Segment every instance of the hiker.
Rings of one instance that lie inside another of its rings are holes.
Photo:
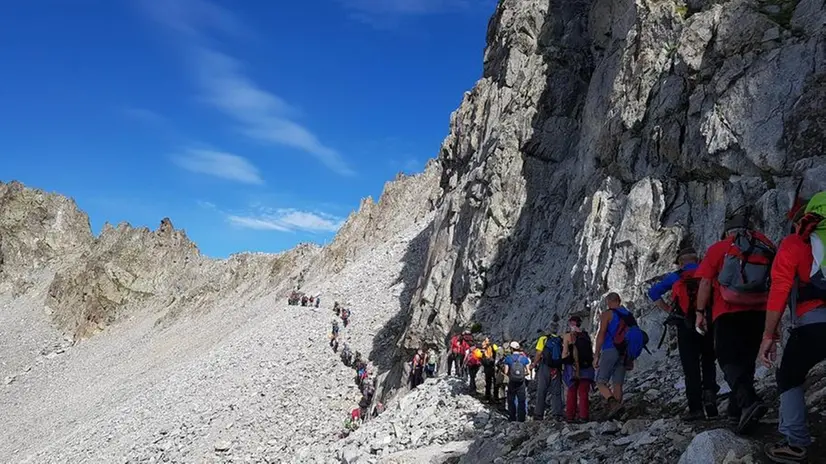
[[[344,342],[341,354],[341,359],[343,364],[348,367],[352,367],[352,353],[350,348],[348,344]]]
[[[336,301],[334,302],[333,311],[336,316],[340,316],[340,311],[341,307],[338,301]]]
[[[524,354],[519,343],[513,340],[510,344],[512,352],[504,359],[505,373],[508,380],[507,395],[508,415],[510,421],[514,421],[525,422],[527,414],[527,397],[526,384],[529,376],[530,364],[530,359]]]
[[[593,364],[593,348],[589,334],[582,329],[582,319],[578,316],[572,316],[568,321],[568,331],[563,337],[563,380],[568,389],[566,398],[565,417],[568,422],[580,421],[586,423],[589,419],[589,391],[594,381],[595,371]]]
[[[301,306],[305,307],[305,305],[306,307],[308,302],[308,298],[306,295],[301,298]]]
[[[685,247],[679,251],[675,264],[679,265],[680,269],[667,275],[659,282],[650,288],[648,294],[658,307],[668,313],[682,316],[682,323],[677,323],[677,345],[685,380],[685,391],[688,402],[688,413],[682,417],[684,421],[701,420],[706,417],[713,418],[718,416],[717,401],[718,385],[716,381],[717,372],[712,323],[707,323],[707,330],[705,335],[698,333],[695,328],[698,289],[700,281],[695,275],[699,265],[698,254],[693,247]],[[670,291],[674,307],[672,308],[662,297]],[[702,312],[707,313],[707,308]]]
[[[349,309],[347,308],[341,308],[340,313],[340,317],[342,321],[345,328],[348,326],[351,313]]]
[[[782,441],[765,446],[766,456],[774,462],[793,463],[807,461],[807,449],[813,442],[806,422],[807,408],[804,396],[804,384],[809,371],[817,364],[826,359],[826,246],[826,191],[817,193],[795,216],[794,231],[782,241],[771,269],[771,286],[767,304],[766,320],[760,352],[761,361],[769,367],[775,364],[777,345],[780,340],[780,322],[788,302],[791,323],[790,332],[776,376],[777,385],[780,396],[779,431],[783,436]]]
[[[464,358],[464,354],[466,349],[463,345],[462,335],[458,333],[450,339],[450,353],[448,357],[447,375],[451,375],[451,370],[455,368],[455,375],[460,376],[461,378],[463,369],[462,364]]]
[[[550,394],[551,414],[554,419],[561,419],[563,414],[562,397],[562,354],[563,350],[562,337],[558,335],[559,323],[559,316],[555,314],[551,323],[547,335],[540,336],[536,345],[536,353],[532,364],[537,368],[536,383],[536,404],[534,412],[535,421],[544,419],[548,393]]]
[[[436,377],[438,360],[438,355],[436,351],[433,347],[430,347],[426,353],[425,360],[425,366],[424,371],[427,378],[432,378]]]
[[[484,400],[490,403],[492,392],[495,388],[496,361],[499,348],[496,344],[492,343],[487,336],[483,341],[481,349],[482,359],[481,361],[484,373],[485,385],[485,393]]]
[[[425,357],[423,349],[419,348],[415,354],[411,364],[411,370],[410,379],[411,389],[415,389],[419,385],[424,382],[424,375]]]
[[[338,346],[338,338],[340,327],[339,329],[339,324],[337,320],[333,319],[332,322],[332,329],[330,339],[330,347],[332,347],[334,352],[337,352]]]
[[[482,364],[482,352],[480,348],[474,344],[466,351],[464,362],[467,369],[468,377],[468,388],[472,394],[476,394],[477,390],[476,385],[476,378]]]
[[[315,302],[315,308],[319,308],[320,304],[320,297],[316,297]]]
[[[620,297],[616,292],[611,292],[606,296],[605,301],[608,310],[602,312],[596,342],[593,364],[597,370],[596,381],[599,392],[608,403],[607,412],[607,419],[613,419],[623,409],[623,388],[627,370],[633,369],[633,362],[642,350],[647,340],[644,340],[645,335],[637,325],[635,318],[628,309],[622,306]]]
[[[741,435],[749,433],[768,410],[754,388],[755,370],[766,319],[765,310],[768,297],[768,281],[771,264],[776,250],[772,242],[762,234],[752,228],[747,214],[736,214],[725,222],[722,239],[709,247],[694,276],[701,279],[697,295],[696,328],[701,333],[709,333],[710,322],[714,325],[714,339],[718,362],[732,391],[727,413],[734,430]],[[706,321],[704,310],[711,300],[712,304],[711,321]]]

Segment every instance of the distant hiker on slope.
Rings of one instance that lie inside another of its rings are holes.
[[[485,393],[484,400],[490,403],[492,393],[495,393],[495,381],[496,363],[499,347],[490,341],[490,339],[486,337],[483,342],[481,347],[482,359],[482,365],[484,373],[485,387]]]
[[[338,301],[336,301],[334,302],[333,311],[336,316],[340,316],[340,313],[341,307]]]
[[[565,415],[568,422],[580,421],[586,423],[589,419],[589,392],[595,377],[595,370],[593,366],[593,347],[589,334],[582,329],[582,318],[573,315],[568,322],[568,331],[563,337],[563,351],[562,355],[564,366],[563,379],[567,387]]]
[[[425,357],[423,349],[418,349],[412,360],[411,364],[410,381],[410,388],[414,389],[418,386],[424,382],[424,377]]]
[[[536,352],[533,364],[537,368],[536,385],[536,404],[534,412],[534,420],[543,420],[548,397],[550,394],[551,413],[554,419],[561,419],[563,414],[562,397],[562,360],[563,348],[562,337],[558,334],[559,328],[559,316],[554,314],[553,319],[549,326],[547,334],[540,337],[536,345]]]
[[[525,422],[527,414],[527,398],[526,383],[529,376],[530,366],[530,359],[524,354],[519,343],[514,341],[509,344],[512,351],[504,360],[505,370],[505,374],[508,380],[507,393],[507,405],[509,420],[514,421]]]
[[[315,302],[315,307],[318,308],[319,308],[320,304],[320,297],[316,297]]]
[[[780,322],[788,301],[790,313],[791,329],[776,376],[780,396],[779,429],[784,438],[780,443],[766,445],[766,456],[774,462],[788,463],[807,462],[807,448],[813,443],[806,421],[807,411],[803,386],[810,369],[820,362],[826,360],[826,190],[815,195],[795,218],[794,231],[782,241],[771,270],[771,287],[767,304],[766,322],[760,353],[761,360],[768,366],[772,366],[776,360],[776,349],[780,339]]]
[[[622,410],[623,390],[626,375],[626,371],[633,367],[633,362],[640,353],[647,342],[647,337],[638,326],[634,317],[628,309],[622,306],[620,296],[613,292],[606,296],[605,300],[608,310],[601,313],[594,357],[594,365],[597,370],[596,378],[597,386],[602,396],[608,401],[607,419],[613,419]]]
[[[340,313],[340,317],[342,321],[345,328],[348,326],[351,314],[351,313],[350,309],[346,308],[341,308]]]
[[[437,373],[439,359],[438,354],[434,348],[430,347],[426,353],[425,369],[424,371],[427,378],[431,378],[436,377]]]
[[[706,417],[711,418],[718,416],[717,395],[719,387],[716,381],[717,370],[712,325],[707,322],[707,332],[704,336],[695,330],[697,298],[700,280],[695,275],[698,265],[698,254],[693,248],[687,247],[679,251],[676,263],[680,266],[680,270],[667,275],[659,282],[651,287],[648,294],[658,307],[669,313],[675,313],[683,318],[683,323],[677,323],[678,349],[684,375],[686,388],[685,392],[688,400],[688,414],[682,417],[686,421],[701,420]],[[670,306],[661,298],[670,291],[674,307]]]
[[[337,320],[333,319],[332,322],[332,327],[330,339],[330,347],[332,347],[334,352],[337,352],[338,346],[339,324]]]
[[[704,310],[712,300],[712,318],[717,359],[732,393],[727,412],[736,432],[746,434],[750,432],[768,410],[754,387],[756,361],[759,351],[766,318],[765,312],[769,289],[768,284],[771,265],[776,251],[775,247],[767,237],[752,228],[747,215],[736,215],[725,221],[723,238],[709,247],[695,274],[701,280],[697,296],[696,326],[700,332],[709,332],[709,325],[704,316]]]

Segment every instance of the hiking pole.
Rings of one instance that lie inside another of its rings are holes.
[[[677,323],[681,323],[686,320],[683,315],[675,313],[671,313],[666,319],[663,323],[663,332],[658,344],[657,349],[661,349],[668,332],[668,327],[672,325],[676,326]]]

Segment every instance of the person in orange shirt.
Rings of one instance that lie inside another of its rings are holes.
[[[764,334],[759,357],[768,367],[775,363],[777,345],[780,338],[780,321],[788,303],[792,325],[781,363],[775,375],[780,395],[779,430],[784,438],[778,443],[766,445],[766,456],[774,462],[805,462],[807,458],[807,447],[813,442],[806,423],[806,407],[803,386],[810,369],[826,358],[826,276],[826,191],[817,194],[809,201],[802,215],[795,222],[794,232],[783,240],[771,270],[772,282],[768,301]]]

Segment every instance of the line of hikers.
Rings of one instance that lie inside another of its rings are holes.
[[[329,345],[333,350],[333,352],[337,352],[339,345],[339,338],[340,330],[339,319],[345,328],[348,326],[351,314],[351,310],[340,306],[338,302],[334,303],[333,311],[335,315],[331,322],[331,333],[329,337],[330,339]]]
[[[755,390],[755,371],[758,358],[768,367],[774,366],[781,337],[781,318],[789,306],[791,326],[776,377],[780,397],[779,430],[784,440],[766,445],[765,452],[770,460],[784,463],[805,462],[812,440],[806,421],[807,412],[803,386],[810,369],[826,358],[826,213],[826,192],[820,192],[807,201],[798,199],[788,215],[794,226],[778,248],[753,225],[748,210],[736,213],[725,221],[722,237],[701,256],[690,245],[680,249],[675,263],[680,268],[652,286],[647,295],[663,310],[669,313],[666,323],[676,326],[678,349],[685,378],[688,411],[683,418],[688,421],[718,417],[716,367],[717,361],[732,392],[726,413],[735,432],[750,435],[768,409]],[[468,330],[451,337],[446,370],[467,379],[474,394],[480,366],[485,371],[485,400],[498,399],[499,385],[506,384],[508,419],[525,422],[528,412],[526,381],[534,376],[537,396],[533,419],[543,420],[549,398],[551,417],[577,421],[589,420],[589,391],[594,383],[607,404],[607,418],[614,418],[622,409],[624,378],[648,343],[648,338],[616,293],[607,294],[593,346],[580,317],[571,317],[564,333],[560,335],[557,317],[536,344],[536,354],[531,361],[518,341],[512,341],[501,357],[499,347],[486,338],[479,342]],[[422,382],[418,369],[436,356],[419,349],[414,360],[413,387]],[[566,408],[563,413],[561,394],[563,384],[567,386]],[[662,298],[670,292],[671,304]],[[503,382],[496,380],[499,371]]]
[[[371,364],[365,360],[359,351],[353,352],[347,342],[342,342],[340,358],[344,365],[353,369],[356,373],[354,380],[360,391],[361,397],[356,408],[352,409],[350,415],[345,419],[344,429],[339,438],[344,438],[359,427],[361,423],[382,413],[384,409],[383,403],[377,402],[371,411],[376,390],[376,378]],[[342,306],[336,300],[333,307],[334,317],[331,323],[330,346],[334,352],[338,352],[341,329],[339,319],[345,328],[349,325],[351,310]]]
[[[299,305],[305,307],[312,307],[319,308],[320,304],[320,296],[314,296],[305,294],[296,290],[292,292],[288,297],[288,305],[292,306]]]
[[[766,445],[765,454],[774,462],[805,462],[812,440],[806,421],[807,412],[803,387],[809,371],[826,357],[826,281],[824,274],[826,262],[826,192],[820,192],[807,201],[797,198],[789,215],[793,227],[777,249],[770,239],[754,228],[747,210],[728,219],[720,240],[709,247],[702,259],[691,246],[680,250],[676,264],[680,267],[650,289],[649,296],[663,310],[672,314],[670,321],[677,326],[678,349],[684,372],[689,411],[684,419],[693,420],[717,416],[716,359],[732,392],[726,413],[735,430],[742,434],[750,434],[768,409],[755,390],[755,370],[758,357],[767,367],[775,366],[777,349],[781,339],[781,319],[788,306],[790,314],[789,334],[776,376],[780,398],[779,431],[784,438],[779,442]],[[668,304],[662,297],[670,291],[672,304]]]
[[[455,367],[456,376],[467,379],[470,391],[476,393],[476,378],[480,369],[484,372],[485,387],[484,400],[488,402],[498,402],[500,389],[506,389],[506,407],[510,421],[526,421],[529,411],[527,397],[528,380],[533,379],[536,387],[536,402],[533,415],[534,420],[543,420],[550,401],[550,417],[571,422],[585,422],[589,420],[590,408],[589,392],[596,381],[599,390],[608,403],[608,418],[614,418],[622,409],[622,388],[626,370],[632,368],[634,360],[639,357],[647,343],[647,335],[641,330],[632,314],[622,306],[619,294],[611,293],[606,298],[608,311],[604,311],[597,337],[597,345],[603,348],[595,353],[590,335],[584,330],[582,317],[574,315],[569,318],[564,332],[560,336],[559,317],[555,315],[546,333],[537,340],[533,360],[527,355],[518,341],[512,341],[503,349],[485,337],[478,343],[469,330],[451,337],[448,361],[448,376]],[[563,383],[567,388],[565,408],[562,401]]]

